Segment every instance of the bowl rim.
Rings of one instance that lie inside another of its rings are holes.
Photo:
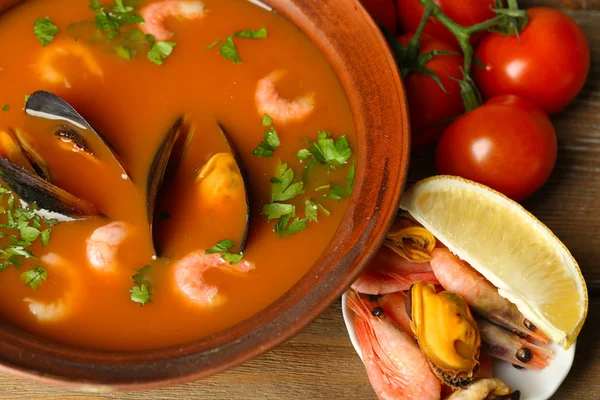
[[[398,209],[399,198],[406,181],[409,156],[409,128],[406,98],[395,61],[384,38],[375,24],[358,0],[329,3],[317,0],[263,0],[302,30],[326,58],[342,85],[351,109],[355,125],[357,144],[357,173],[354,190],[348,207],[333,240],[310,270],[287,292],[259,313],[226,330],[194,342],[157,350],[137,352],[112,352],[75,348],[40,338],[0,320],[0,371],[46,383],[94,392],[147,389],[188,382],[219,373],[250,360],[296,335],[321,314],[347,289],[379,247]],[[11,5],[25,0],[10,0]]]

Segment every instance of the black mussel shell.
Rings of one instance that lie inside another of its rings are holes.
[[[30,204],[36,203],[41,209],[57,213],[72,219],[84,219],[101,215],[96,208],[92,204],[73,195],[61,189],[22,167],[16,165],[4,158],[0,156],[0,176],[13,191],[17,195],[24,201]]]
[[[117,155],[110,145],[71,105],[61,98],[47,91],[37,91],[30,95],[26,103],[25,109],[26,113],[32,116],[56,121],[56,126],[53,130],[52,134],[62,140],[71,142],[77,149],[95,157],[100,160],[115,163],[123,176],[128,176]]]

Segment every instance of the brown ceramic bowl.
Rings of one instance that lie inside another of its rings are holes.
[[[297,334],[332,304],[353,281],[380,245],[395,214],[406,176],[409,150],[409,129],[405,96],[395,63],[377,27],[357,0],[265,0],[269,5],[288,18],[307,34],[325,55],[337,74],[346,92],[353,114],[358,142],[357,177],[351,203],[333,240],[312,269],[286,294],[257,315],[227,330],[196,342],[154,351],[138,352],[100,352],[69,347],[31,335],[0,320],[0,371],[77,389],[100,391],[144,389],[191,381],[221,372],[253,358]],[[0,13],[12,5],[24,0],[5,0],[0,2]]]

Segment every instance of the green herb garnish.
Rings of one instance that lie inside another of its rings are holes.
[[[354,183],[355,177],[355,165],[352,165],[349,170],[346,176],[346,181],[347,181],[346,185],[336,184],[331,186],[330,191],[326,196],[340,202],[343,197],[350,196],[353,190]]]
[[[232,36],[228,36],[230,37],[225,38],[225,43],[220,46],[219,53],[227,60],[231,60],[235,64],[243,63],[238,54],[237,49]]]
[[[34,34],[38,40],[44,47],[51,43],[54,39],[56,35],[60,32],[57,26],[51,21],[49,17],[39,18],[35,22],[33,30]]]
[[[131,287],[130,292],[130,299],[134,302],[141,304],[142,306],[151,301],[152,294],[149,288],[149,281],[147,277],[151,269],[151,265],[147,265],[138,269],[136,273],[131,277],[134,282],[134,286]]]
[[[135,285],[130,289],[130,299],[134,302],[138,303],[142,306],[151,301],[151,293],[145,283],[141,283],[139,286]]]
[[[274,229],[278,236],[282,238],[292,235],[301,231],[307,228],[308,219],[306,218],[301,219],[297,218],[290,223],[289,222],[293,216],[292,214],[288,214],[284,216],[275,224]]]
[[[155,42],[147,54],[147,58],[154,63],[158,65],[163,65],[165,59],[170,56],[176,44],[175,42],[162,42],[158,41],[160,42]]]
[[[125,47],[121,45],[114,47],[115,51],[120,57],[125,59],[127,60],[131,60],[132,58],[132,54],[130,49]]]
[[[6,104],[2,107],[2,111],[8,111],[10,108],[11,107],[7,104]]]
[[[309,198],[305,198],[305,215],[308,220],[309,221],[318,222],[318,207],[316,203],[313,199]]]
[[[233,241],[226,239],[220,241],[215,245],[205,251],[206,254],[212,254],[221,253],[222,260],[228,261],[232,266],[238,263],[243,259],[243,254],[239,253],[232,253],[228,251],[236,245]]]
[[[295,206],[290,204],[280,203],[273,203],[269,204],[265,204],[262,210],[262,214],[268,217],[268,221],[280,218],[283,216],[291,214],[294,215],[295,213]]]
[[[272,179],[273,185],[271,199],[272,202],[284,202],[292,199],[303,192],[304,185],[302,181],[292,183],[295,177],[293,170],[284,163],[277,168],[277,175],[273,181]]]
[[[35,290],[45,281],[47,280],[48,275],[44,268],[38,266],[38,267],[26,271],[21,274],[21,279],[25,284],[25,286],[28,286]]]
[[[324,130],[318,132],[318,138],[316,142],[312,142],[310,150],[308,149],[302,149],[297,154],[297,158],[302,161],[310,158],[321,164],[326,164],[333,168],[338,168],[345,164],[352,155],[352,151],[349,146],[346,136],[342,136],[336,140],[329,131]]]
[[[274,127],[272,126],[273,122],[272,118],[266,114],[262,117],[262,125],[268,127],[265,131],[264,138],[258,146],[254,150],[252,153],[253,156],[267,158],[272,157],[275,149],[281,145],[279,137]]]
[[[96,21],[96,27],[98,30],[106,32],[108,38],[112,40],[121,33],[121,26],[123,25],[139,23],[143,23],[144,19],[138,14],[134,12],[134,7],[130,6],[125,6],[122,0],[114,0],[114,6],[110,7],[104,7],[97,1],[91,0],[89,5],[92,10],[96,11],[94,17]]]
[[[239,31],[234,33],[233,36],[241,38],[243,38],[258,39],[267,37],[267,31],[264,27],[258,30],[253,30],[251,29]]]
[[[34,254],[28,249],[38,238],[43,246],[47,246],[50,239],[51,229],[50,227],[43,229],[43,224],[50,226],[58,224],[57,220],[42,218],[34,212],[39,208],[35,204],[20,206],[11,191],[5,188],[0,186],[0,198],[3,203],[0,207],[0,214],[5,220],[0,226],[3,230],[0,234],[0,238],[7,238],[7,243],[0,247],[0,272],[12,265],[17,269],[20,269],[25,259],[35,259]]]
[[[219,39],[217,39],[213,42],[205,47],[205,50],[209,50],[217,46],[221,41],[220,37]]]

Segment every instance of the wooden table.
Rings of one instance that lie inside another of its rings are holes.
[[[572,399],[583,400],[600,399],[600,325],[600,63],[593,62],[600,60],[600,0],[529,0],[527,5],[550,5],[556,7],[567,7],[587,33],[592,50],[592,68],[588,83],[576,102],[554,119],[559,138],[558,164],[550,180],[543,190],[526,202],[525,206],[550,227],[572,252],[582,268],[590,293],[589,316],[578,342],[575,364],[569,376],[553,399]],[[361,362],[351,346],[342,320],[339,301],[320,318],[295,338],[253,361],[220,375],[201,381],[171,388],[144,392],[94,395],[64,390],[0,374],[0,399],[174,399],[277,399],[376,399]],[[413,156],[411,180],[433,173],[430,151],[423,151]]]

